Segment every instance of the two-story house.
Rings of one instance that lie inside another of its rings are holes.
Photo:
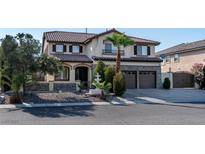
[[[61,73],[54,75],[46,75],[45,79],[46,81],[63,82],[68,84],[71,83],[75,83],[80,80],[80,81],[89,85],[91,84],[93,77],[93,72],[96,65],[97,61],[101,60],[107,65],[115,65],[117,49],[113,45],[113,44],[105,39],[109,36],[111,36],[115,33],[122,33],[114,29],[98,34],[89,33],[69,32],[54,31],[52,32],[45,32],[43,36],[43,47],[42,52],[52,56],[56,57],[63,62],[64,69]],[[127,84],[127,88],[158,88],[162,85],[160,80],[161,76],[160,58],[155,56],[155,46],[159,45],[159,42],[130,36],[129,37],[135,41],[135,44],[121,49],[121,70],[124,72]]]
[[[189,43],[183,43],[158,52],[156,52],[156,55],[160,57],[163,61],[161,65],[162,74],[163,73],[169,72],[173,73],[173,87],[176,88],[193,87],[194,85],[194,78],[191,71],[192,66],[196,63],[201,63],[205,64],[205,40],[199,40],[201,41],[197,41]]]

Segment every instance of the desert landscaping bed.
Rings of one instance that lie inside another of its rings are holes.
[[[34,92],[36,93],[25,94],[25,95],[22,100],[25,103],[35,104],[40,103],[64,103],[83,102],[100,102],[104,100],[99,99],[101,98],[90,96],[86,96],[85,94],[72,92],[64,92],[60,93],[54,92]]]

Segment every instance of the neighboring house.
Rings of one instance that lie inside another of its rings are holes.
[[[167,49],[157,52],[156,53],[157,56],[160,56],[163,61],[161,67],[162,73],[171,72],[173,72],[173,87],[179,87],[177,88],[184,87],[193,87],[194,85],[193,76],[191,72],[191,70],[192,66],[196,63],[204,63],[205,65],[205,40],[200,40],[202,41],[198,41],[189,43],[183,43]]]
[[[48,83],[48,81],[54,81],[60,83],[71,84],[76,83],[80,81],[86,85],[90,87],[93,77],[93,72],[96,65],[99,60],[103,61],[106,65],[110,64],[115,65],[116,56],[117,50],[112,43],[106,40],[107,37],[120,32],[114,29],[110,30],[99,34],[88,33],[70,32],[52,31],[54,32],[45,32],[43,36],[43,47],[42,52],[55,57],[62,61],[64,66],[64,70],[60,73],[56,75],[46,75],[45,79]],[[140,38],[128,36],[135,41],[135,44],[121,49],[121,70],[124,72],[127,84],[127,88],[159,88],[161,85],[161,66],[160,68],[161,59],[155,56],[155,46],[159,45],[159,42]]]

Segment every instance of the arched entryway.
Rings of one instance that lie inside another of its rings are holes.
[[[75,70],[75,80],[80,80],[83,85],[87,87],[88,87],[88,67],[82,66],[78,66],[80,67],[76,67]]]

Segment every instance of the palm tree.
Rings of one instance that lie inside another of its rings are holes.
[[[117,46],[117,51],[116,64],[116,68],[115,70],[117,74],[120,70],[121,53],[120,51],[121,47],[125,47],[124,48],[130,45],[133,45],[134,43],[135,42],[124,34],[122,34],[114,33],[111,37],[107,37],[106,40],[112,42],[112,43],[116,48]]]

